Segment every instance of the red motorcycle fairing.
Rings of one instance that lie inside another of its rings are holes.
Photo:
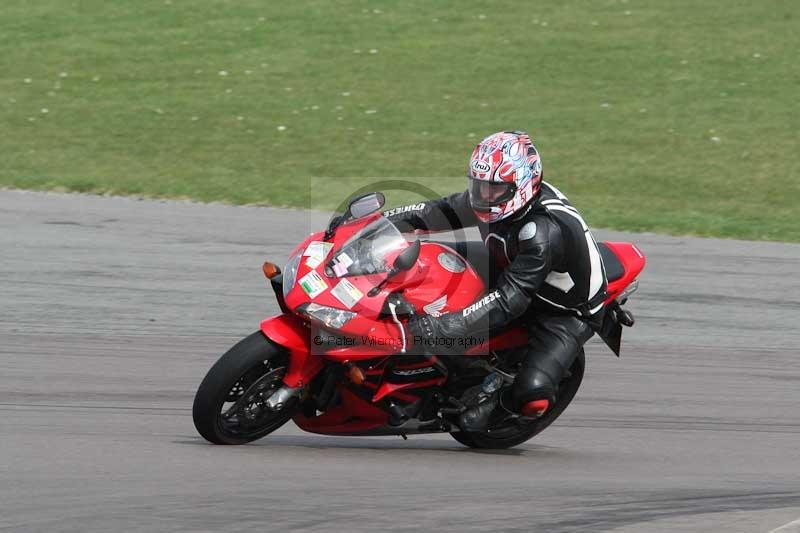
[[[448,371],[446,367],[436,356],[414,355],[397,357],[386,365],[380,381],[380,386],[372,398],[372,403],[377,402],[388,396],[397,396],[400,391],[408,389],[420,389],[408,391],[412,401],[419,398],[413,394],[429,387],[442,385],[447,381]]]
[[[609,282],[607,290],[608,292],[608,297],[604,302],[606,305],[610,303],[618,296],[635,280],[645,267],[646,261],[644,254],[633,244],[621,242],[605,242],[604,244],[616,255],[623,267],[624,273],[622,277],[613,281]]]
[[[388,425],[389,414],[385,411],[358,396],[345,386],[340,384],[337,388],[341,399],[340,403],[334,407],[317,416],[307,417],[301,413],[296,414],[293,419],[297,426],[308,432],[324,434],[357,435],[373,434]]]
[[[286,386],[293,388],[301,387],[309,383],[324,366],[324,361],[320,356],[312,353],[311,348],[310,330],[308,324],[296,316],[285,314],[267,319],[261,322],[260,329],[267,338],[289,350],[289,364],[283,380]]]
[[[352,311],[357,315],[339,329],[338,333],[356,338],[359,344],[368,344],[380,352],[391,350],[396,353],[410,343],[401,330],[388,314],[385,302],[388,295],[398,292],[420,313],[436,314],[461,309],[474,302],[484,291],[483,282],[474,269],[450,248],[436,243],[422,242],[418,259],[414,267],[393,277],[376,296],[369,296],[369,291],[376,286],[386,277],[386,273],[330,277],[325,272],[325,265],[343,243],[353,235],[381,215],[376,215],[345,224],[337,230],[334,247],[322,262],[316,265],[305,260],[301,260],[296,276],[296,281],[311,275],[318,287],[325,287],[311,298],[297,281],[284,298],[289,309],[296,311],[301,305],[312,302],[319,305]],[[341,283],[358,299],[348,308],[336,294],[336,290]],[[306,250],[312,242],[321,241],[325,233],[319,232],[309,236],[296,251]],[[403,251],[401,247],[389,258],[388,263]]]
[[[383,356],[386,357],[399,353],[400,349],[399,346],[387,343],[372,345],[368,343],[344,347],[333,348],[326,351],[324,357],[330,360],[341,363],[364,361]]]
[[[446,377],[442,377],[418,382],[400,383],[396,383],[384,382],[373,397],[372,401],[377,402],[384,398],[395,394],[399,391],[412,388],[423,388],[441,385],[446,381]]]

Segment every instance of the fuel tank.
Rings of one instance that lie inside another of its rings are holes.
[[[421,246],[420,255],[418,260],[419,270],[417,275],[407,281],[404,290],[404,296],[417,310],[418,314],[428,314],[434,316],[449,312],[458,311],[471,304],[481,296],[484,291],[483,281],[472,267],[450,247],[439,243],[424,242]]]

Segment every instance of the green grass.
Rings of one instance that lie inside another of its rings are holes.
[[[334,206],[357,185],[391,176],[419,176],[422,184],[440,194],[465,186],[462,177],[469,152],[482,135],[514,127],[530,131],[542,153],[546,177],[566,192],[594,227],[800,242],[799,68],[800,8],[796,0],[673,0],[423,1],[345,1],[265,2],[261,0],[36,0],[4,0],[0,24],[0,185],[325,208]],[[412,191],[388,192],[393,204],[416,197]]]

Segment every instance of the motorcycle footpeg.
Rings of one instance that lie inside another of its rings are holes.
[[[455,416],[459,415],[465,411],[466,411],[466,407],[462,407],[458,408],[439,408],[438,413],[442,416],[451,416],[449,415]]]
[[[622,326],[631,327],[634,325],[635,321],[634,317],[631,312],[621,308],[617,310],[617,319]]]

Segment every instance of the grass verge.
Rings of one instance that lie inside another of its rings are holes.
[[[442,194],[460,187],[467,156],[479,138],[498,129],[529,129],[543,156],[546,178],[568,194],[592,225],[631,230],[800,242],[800,157],[796,148],[800,121],[796,99],[800,78],[795,51],[800,48],[797,4],[791,0],[737,1],[580,0],[521,2],[347,0],[268,3],[252,0],[37,1],[5,0],[0,21],[0,184],[9,186],[329,208],[341,201],[344,177],[431,176],[418,181]],[[410,192],[389,197],[396,204],[414,197]]]

